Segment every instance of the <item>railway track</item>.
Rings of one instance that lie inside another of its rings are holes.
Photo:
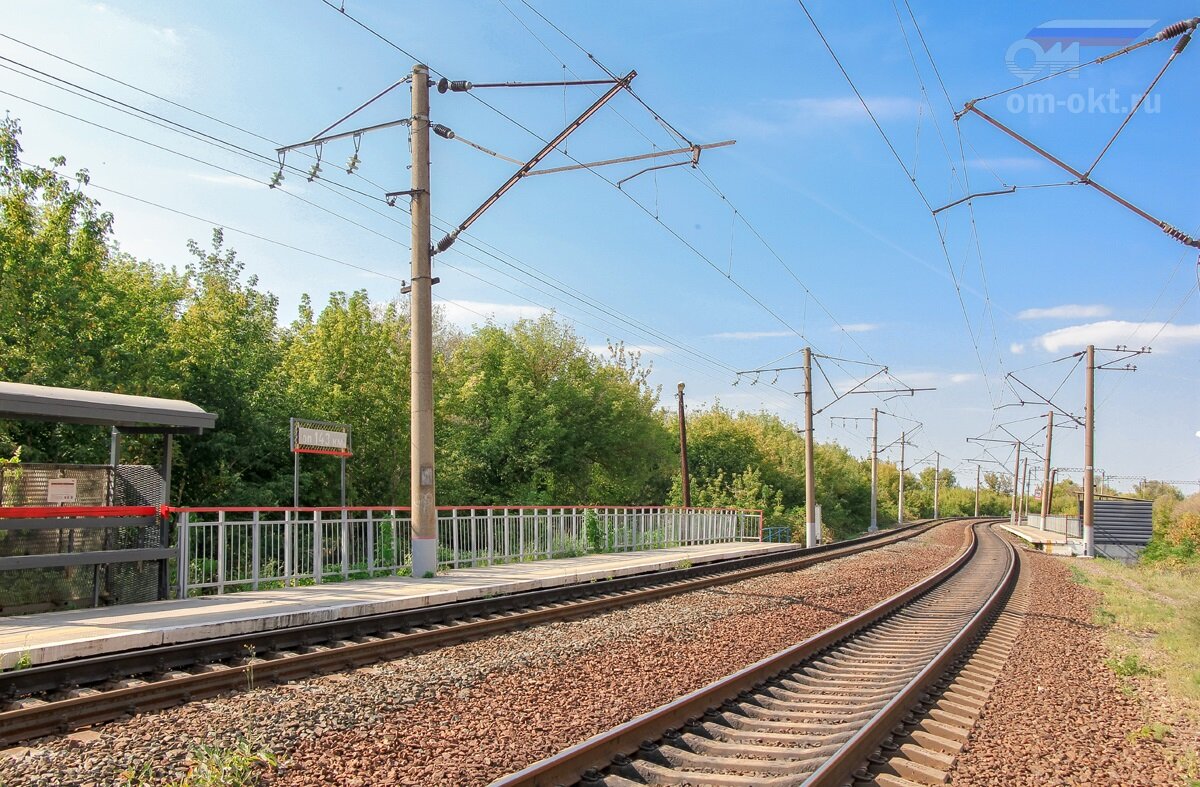
[[[724,786],[877,784],[898,787],[941,783],[941,778],[924,779],[941,766],[943,775],[986,697],[978,666],[962,677],[963,660],[992,625],[1016,584],[1019,566],[1016,551],[982,522],[967,529],[968,546],[951,565],[873,608],[784,651],[493,783],[493,787],[688,785]],[[993,671],[1003,667],[993,651],[979,657]],[[1011,633],[1011,619],[1003,619],[998,636]]]
[[[911,538],[946,520],[920,522],[845,542],[731,560],[665,572],[514,594],[406,611],[60,662],[0,674],[0,745],[9,745],[269,683],[282,683],[315,674],[338,671],[532,625],[580,617],[775,572],[795,570]]]

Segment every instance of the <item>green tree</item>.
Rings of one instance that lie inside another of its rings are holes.
[[[113,218],[81,190],[88,177],[82,169],[72,180],[62,174],[66,160],[56,157],[49,168],[22,164],[18,122],[6,118],[0,125],[0,378],[10,381],[169,397],[179,394],[173,376],[169,331],[184,291],[182,278],[122,253],[111,242]],[[12,422],[4,426],[0,444],[27,446],[27,461],[103,462],[107,455],[107,435],[100,428],[46,423]],[[134,461],[145,454],[146,443],[132,438],[127,444]]]
[[[299,316],[287,333],[274,389],[283,399],[273,410],[289,416],[346,423],[351,425],[355,456],[348,460],[348,499],[351,503],[407,505],[409,493],[409,398],[410,378],[409,321],[396,304],[373,306],[364,290],[348,295],[339,291],[331,294],[328,303],[315,319],[307,296],[302,301]],[[339,462],[332,458],[306,457],[302,459],[301,501],[309,505],[337,504],[339,488]]]
[[[188,291],[170,335],[181,397],[219,415],[216,429],[202,436],[180,441],[173,498],[195,504],[223,505],[275,503],[288,497],[286,417],[279,409],[279,401],[270,384],[280,359],[281,347],[276,321],[277,297],[257,289],[257,276],[241,277],[245,267],[232,249],[225,249],[222,230],[214,229],[210,251],[189,240],[188,249],[195,261],[186,268]]]
[[[603,362],[590,352],[580,338],[549,315],[537,320],[523,320],[507,329],[488,324],[462,340],[454,350],[447,371],[447,386],[438,403],[440,500],[450,503],[561,503],[565,501],[631,503],[661,498],[666,486],[658,482],[670,455],[669,437],[655,408],[655,397],[628,358]]]

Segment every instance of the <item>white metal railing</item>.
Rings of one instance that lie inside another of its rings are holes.
[[[1027,523],[1029,527],[1062,534],[1074,538],[1082,538],[1082,523],[1080,517],[1053,515],[1043,517],[1039,514],[1031,514],[1027,515]]]
[[[179,555],[175,585],[179,597],[407,574],[411,569],[411,519],[408,507],[312,508],[231,508],[175,508]],[[538,506],[534,507],[443,507],[438,509],[438,563],[442,569],[677,546],[761,539],[762,512],[736,509],[687,509],[668,507],[588,507]]]

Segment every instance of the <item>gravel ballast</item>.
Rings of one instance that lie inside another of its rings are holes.
[[[274,784],[370,784],[453,785],[483,784],[719,678],[817,632],[888,597],[950,561],[963,547],[963,526],[944,525],[913,539],[796,572],[769,575],[579,620],[534,627],[338,674],[255,690],[105,725],[86,741],[61,737],[34,742],[17,758],[0,756],[0,783],[7,785],[112,784],[124,769],[151,762],[158,777],[179,777],[186,770],[189,753],[197,744],[230,745],[244,737],[281,755],[288,764],[269,780]]]
[[[1100,595],[1072,581],[1068,561],[1025,549],[1022,569],[1031,573],[1031,601],[1023,629],[1014,644],[1004,670],[951,773],[953,785],[1004,785],[1036,787],[1051,785],[1172,785],[1184,783],[1168,764],[1164,744],[1138,732],[1150,721],[1137,694],[1123,689],[1121,680],[1105,663],[1107,655],[1103,629],[1093,622]]]

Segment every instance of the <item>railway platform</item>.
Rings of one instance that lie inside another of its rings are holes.
[[[1064,534],[1022,525],[1000,524],[1001,528],[1017,536],[1034,548],[1049,554],[1065,556],[1077,556],[1083,553],[1082,542],[1078,539],[1071,538]]]
[[[0,617],[0,667],[42,664],[145,648],[453,603],[467,600],[673,569],[793,548],[793,544],[749,541],[706,544],[452,569],[431,578],[385,577],[270,590],[258,590],[90,609]]]

